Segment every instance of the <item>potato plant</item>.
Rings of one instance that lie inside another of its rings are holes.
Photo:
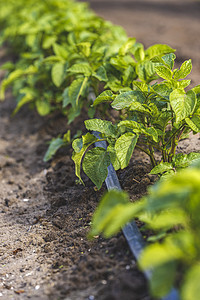
[[[140,267],[144,270],[152,270],[152,275],[150,283],[152,294],[159,298],[164,296],[169,292],[173,285],[179,289],[183,300],[190,300],[194,299],[199,295],[200,259],[200,242],[199,238],[200,222],[199,214],[200,206],[200,163],[199,159],[194,166],[181,171],[166,180],[161,180],[149,189],[148,195],[135,203],[131,203],[126,192],[120,191],[112,190],[105,194],[100,203],[93,217],[90,237],[95,236],[101,233],[107,238],[118,232],[128,222],[137,217],[141,221],[145,224],[145,233],[150,229],[151,234],[148,239],[148,244],[144,250],[139,260]]]
[[[111,65],[107,64],[110,59],[115,56],[128,39],[123,29],[118,26],[114,26],[110,23],[102,19],[89,10],[86,3],[78,3],[66,0],[35,1],[24,2],[24,0],[20,0],[16,6],[10,1],[0,4],[0,21],[3,25],[0,37],[1,43],[6,43],[13,51],[16,58],[16,63],[6,63],[1,67],[8,71],[6,76],[1,85],[0,96],[3,101],[5,89],[12,84],[14,94],[17,98],[17,104],[15,114],[25,103],[30,103],[36,107],[39,115],[46,115],[59,108],[63,113],[67,115],[69,123],[80,114],[82,107],[91,104],[87,97],[91,87],[98,95],[100,86],[105,84],[108,80],[108,73],[112,74],[112,70]],[[90,109],[88,113],[92,114],[95,109]]]
[[[74,141],[73,146],[74,150],[73,159],[76,165],[76,174],[81,179],[80,173],[81,163],[84,171],[99,189],[107,176],[107,167],[111,162],[116,170],[122,169],[128,166],[135,147],[146,153],[149,157],[151,162],[152,168],[151,174],[162,174],[169,175],[179,169],[187,166],[193,160],[199,157],[200,153],[191,153],[187,155],[180,154],[176,154],[176,149],[179,142],[184,137],[190,132],[194,134],[200,132],[200,85],[186,91],[185,88],[189,86],[190,80],[185,79],[192,69],[192,65],[191,60],[187,60],[181,65],[180,69],[174,69],[175,54],[173,53],[162,55],[162,45],[161,47],[161,54],[149,58],[152,64],[151,68],[159,77],[160,81],[149,83],[148,72],[149,64],[143,68],[143,80],[132,81],[133,89],[129,88],[125,91],[121,90],[117,94],[108,89],[98,96],[94,102],[94,106],[103,102],[111,102],[111,107],[121,112],[121,119],[114,124],[110,121],[99,119],[91,119],[85,121],[85,125],[88,130],[100,132],[100,139],[96,138],[94,134],[88,133],[81,138]],[[91,145],[99,140],[104,140],[108,142],[108,146],[107,150],[99,147],[86,151]],[[155,74],[151,71],[152,73],[150,78],[155,78]],[[96,172],[97,166],[101,171]],[[155,154],[159,155],[159,159],[155,157]],[[146,50],[150,53],[150,48]]]

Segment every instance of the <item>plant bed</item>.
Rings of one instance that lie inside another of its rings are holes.
[[[46,165],[41,161],[45,150],[41,142],[52,128],[53,121],[43,120],[34,113],[28,115],[25,107],[17,116],[10,120],[10,113],[12,109],[12,99],[8,100],[1,105],[1,111],[4,115],[1,119],[1,200],[1,262],[1,287],[0,292],[3,298],[16,297],[19,293],[21,299],[66,299],[89,299],[88,297],[93,295],[99,299],[116,299],[132,297],[128,299],[149,299],[144,277],[138,270],[124,238],[121,234],[107,241],[99,237],[91,242],[86,238],[92,214],[104,189],[100,193],[95,191],[92,183],[88,180],[85,187],[75,184],[74,166],[70,157],[71,150],[66,151],[65,156],[58,155],[46,171]],[[63,121],[54,120],[54,123]]]
[[[60,150],[51,163],[46,164],[41,160],[46,150],[45,142],[63,132],[65,118],[58,114],[43,119],[37,116],[34,112],[28,113],[26,107],[12,119],[8,117],[13,108],[12,100],[1,104],[1,154],[2,200],[1,204],[2,224],[2,278],[0,294],[5,299],[19,295],[21,299],[56,299],[150,299],[144,278],[137,268],[123,237],[118,235],[108,241],[98,237],[91,242],[87,240],[86,236],[88,232],[92,214],[102,194],[105,190],[105,185],[99,193],[94,190],[94,185],[84,176],[85,187],[77,184],[71,157],[72,151],[69,146]],[[132,200],[139,199],[146,191],[147,186],[154,182],[155,178],[148,175],[150,168],[145,156],[138,151],[128,167],[118,173],[123,189],[128,191]],[[181,143],[179,149],[185,153],[198,150],[198,135],[192,142],[187,140]],[[83,128],[84,114],[69,127],[75,133],[76,129]]]
[[[95,296],[95,299],[150,299],[144,277],[138,270],[124,238],[121,234],[107,241],[102,238],[98,238],[91,242],[86,239],[92,214],[105,188],[98,192],[94,191],[93,185],[87,178],[85,187],[75,184],[74,166],[70,157],[71,149],[67,150],[64,157],[62,151],[48,166],[41,161],[46,149],[41,141],[49,133],[53,134],[53,128],[56,121],[58,126],[62,120],[43,120],[34,113],[27,114],[27,107],[11,120],[10,115],[12,109],[12,98],[0,105],[3,116],[1,123],[1,200],[0,208],[1,214],[1,273],[2,280],[0,292],[3,298],[16,297],[19,293],[21,299],[89,299],[89,296]],[[148,177],[149,165],[145,158],[138,151],[137,159],[133,159],[129,167],[118,174],[122,188],[129,192],[132,201],[140,198],[146,191],[147,185],[151,184],[153,178]]]

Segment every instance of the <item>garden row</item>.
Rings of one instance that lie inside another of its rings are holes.
[[[154,296],[161,297],[167,294],[173,285],[179,289],[183,300],[195,299],[199,293],[200,261],[199,216],[200,208],[200,166],[199,161],[200,153],[176,154],[176,149],[179,142],[191,132],[196,135],[200,130],[200,85],[189,90],[190,80],[186,79],[192,68],[191,60],[184,61],[179,69],[174,68],[176,57],[172,48],[166,45],[156,44],[145,50],[143,45],[132,38],[128,38],[123,29],[100,18],[90,11],[86,3],[80,3],[67,0],[30,1],[20,0],[16,3],[10,0],[0,3],[0,44],[5,46],[13,59],[0,67],[7,72],[5,78],[1,83],[0,96],[3,101],[6,88],[10,85],[17,100],[15,114],[25,103],[36,109],[40,115],[45,116],[59,109],[66,117],[68,124],[72,122],[81,114],[87,110],[88,119],[85,123],[86,129],[91,131],[80,137],[80,133],[71,138],[70,131],[52,141],[45,157],[45,161],[49,160],[59,148],[71,142],[74,150],[72,158],[75,163],[77,176],[82,183],[81,167],[99,190],[107,176],[107,168],[111,162],[115,170],[127,168],[136,147],[149,156],[152,167],[151,173],[163,178],[149,191],[149,195],[137,202],[131,203],[126,192],[111,190],[102,199],[94,215],[90,235],[91,237],[103,233],[106,238],[114,234],[129,221],[136,217],[145,224],[146,230],[150,230],[149,244],[144,251],[139,261],[141,268],[145,270],[154,268],[151,279],[151,289]],[[107,149],[100,147],[90,148],[98,141],[106,141],[108,145]],[[98,130],[99,136],[94,134]]]

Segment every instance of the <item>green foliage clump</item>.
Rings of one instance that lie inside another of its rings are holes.
[[[17,105],[15,113],[26,103],[30,103],[35,106],[39,114],[44,116],[50,113],[56,109],[60,109],[63,113],[67,115],[69,123],[73,121],[80,113],[83,106],[89,105],[91,101],[86,101],[91,87],[98,95],[100,86],[108,81],[108,70],[107,64],[110,59],[116,55],[118,51],[128,39],[123,29],[119,26],[115,26],[95,15],[88,7],[87,3],[80,3],[69,0],[28,1],[20,0],[16,3],[9,1],[0,3],[0,21],[1,27],[0,40],[0,44],[6,43],[7,47],[12,50],[17,63],[7,63],[0,68],[7,69],[7,75],[1,84],[0,95],[1,99],[4,99],[4,94],[7,87],[12,84],[14,94],[17,98]]]
[[[197,159],[200,155],[199,153],[191,153],[188,155],[176,154],[176,149],[179,141],[185,137],[188,133],[193,132],[193,134],[200,132],[200,85],[185,91],[191,81],[184,78],[191,72],[192,66],[191,60],[185,61],[179,69],[174,69],[174,65],[175,55],[172,49],[164,45],[155,45],[145,50],[143,56],[148,58],[142,66],[143,73],[138,72],[138,80],[132,81],[132,88],[127,86],[126,90],[122,89],[117,93],[110,90],[106,90],[97,97],[93,105],[95,106],[101,103],[110,102],[111,106],[114,110],[120,111],[121,120],[114,124],[110,121],[96,119],[92,119],[85,121],[85,125],[88,130],[100,132],[100,140],[104,140],[108,142],[109,146],[105,152],[116,170],[127,167],[135,148],[137,148],[146,153],[149,157],[153,168],[150,174],[169,175],[186,166],[193,160]],[[103,150],[99,148],[99,156],[96,154],[93,159],[93,165],[87,158],[97,151],[93,149],[85,152],[90,145],[85,137],[83,143],[84,151],[82,151],[83,165],[83,170],[99,189],[107,176],[106,172],[97,174],[94,179],[92,171],[94,165],[100,163],[102,156],[101,154]],[[80,169],[82,160],[76,158],[80,158],[80,153],[75,150],[73,157],[77,169]],[[159,155],[160,159],[155,159],[155,153]],[[137,67],[141,70],[141,61]],[[158,79],[150,84],[149,82],[156,78]],[[101,166],[106,170],[107,164]],[[149,67],[152,72],[150,75],[149,71]],[[95,143],[99,139],[94,139]],[[165,54],[168,50],[170,53]]]
[[[120,191],[112,190],[105,194],[100,203],[93,217],[90,236],[95,236],[101,233],[106,237],[110,237],[117,232],[130,221],[137,217],[141,221],[145,223],[145,227],[146,233],[149,229],[151,233],[148,239],[149,243],[144,250],[139,260],[140,267],[144,270],[152,270],[152,275],[150,285],[152,294],[157,297],[163,297],[169,292],[173,285],[180,289],[181,299],[186,300],[195,299],[199,295],[200,259],[200,173],[199,162],[194,166],[181,171],[167,179],[160,180],[159,182],[149,189],[148,195],[134,203],[130,202],[127,193]]]

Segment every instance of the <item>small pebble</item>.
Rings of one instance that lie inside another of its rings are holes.
[[[36,285],[35,288],[35,290],[39,290],[40,289],[40,285]]]
[[[26,277],[32,275],[33,273],[34,272],[30,272],[25,275]]]

